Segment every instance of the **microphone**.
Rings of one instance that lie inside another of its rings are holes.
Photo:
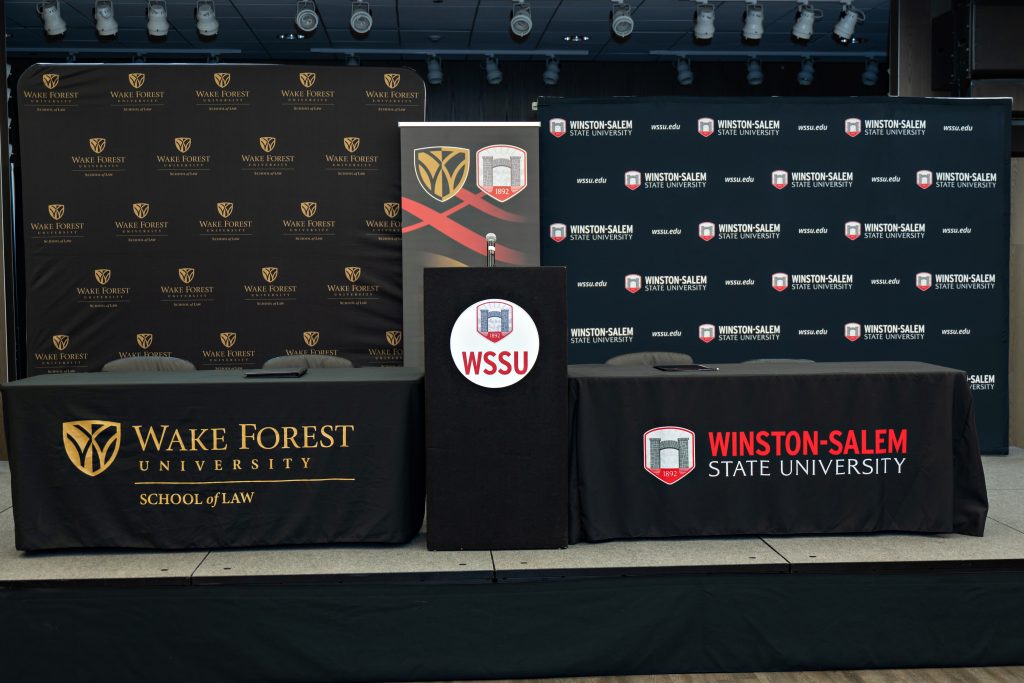
[[[485,237],[487,246],[486,263],[487,267],[495,267],[496,237],[495,233],[487,233]]]

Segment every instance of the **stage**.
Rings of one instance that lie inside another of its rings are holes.
[[[11,680],[284,681],[471,679],[731,671],[1006,665],[1024,660],[1024,451],[1014,448],[1009,457],[983,457],[990,506],[985,535],[876,535],[716,538],[579,544],[560,551],[428,552],[423,535],[403,547],[327,546],[198,552],[72,552],[24,554],[15,550],[8,464],[0,463],[0,629]]]

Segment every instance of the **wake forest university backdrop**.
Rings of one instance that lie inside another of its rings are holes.
[[[360,365],[402,365],[401,226],[398,122],[424,119],[424,83],[407,69],[255,66],[35,65],[19,79],[24,264],[28,374],[98,370],[106,361],[130,355],[171,355],[191,359],[200,369],[257,367],[269,357],[297,353],[341,355]]]
[[[567,266],[571,363],[597,362],[628,351],[670,349],[690,353],[699,363],[781,357],[821,360],[923,360],[966,370],[972,383],[983,451],[1006,451],[1008,434],[1009,101],[893,100],[867,98],[779,100],[706,98],[699,100],[542,100],[542,263]]]

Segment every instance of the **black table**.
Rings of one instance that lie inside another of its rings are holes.
[[[665,372],[646,367],[570,366],[571,431],[571,542],[632,538],[750,534],[836,533],[890,531],[983,534],[988,500],[978,447],[971,393],[964,372],[922,363],[878,362],[874,363],[779,363],[720,365],[718,371]]]
[[[94,547],[163,548],[227,547],[344,542],[404,543],[413,537],[421,527],[424,495],[423,384],[421,371],[396,368],[312,369],[302,378],[245,378],[242,371],[162,373],[99,373],[38,376],[4,385],[3,395],[12,478],[17,548],[25,550]]]

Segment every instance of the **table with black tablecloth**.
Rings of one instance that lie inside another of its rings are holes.
[[[12,478],[17,547],[24,550],[94,547],[157,548],[229,547],[346,542],[404,543],[420,530],[424,501],[423,384],[421,371],[397,368],[314,369],[299,378],[246,378],[242,371],[65,374],[38,376],[4,385],[3,396]]]
[[[987,509],[987,497],[977,441],[971,393],[964,372],[917,362],[875,362],[867,363],[756,363],[712,366],[719,370],[667,372],[648,367],[570,366],[571,490],[570,535],[573,542],[685,536],[871,532],[885,531],[983,533]]]

